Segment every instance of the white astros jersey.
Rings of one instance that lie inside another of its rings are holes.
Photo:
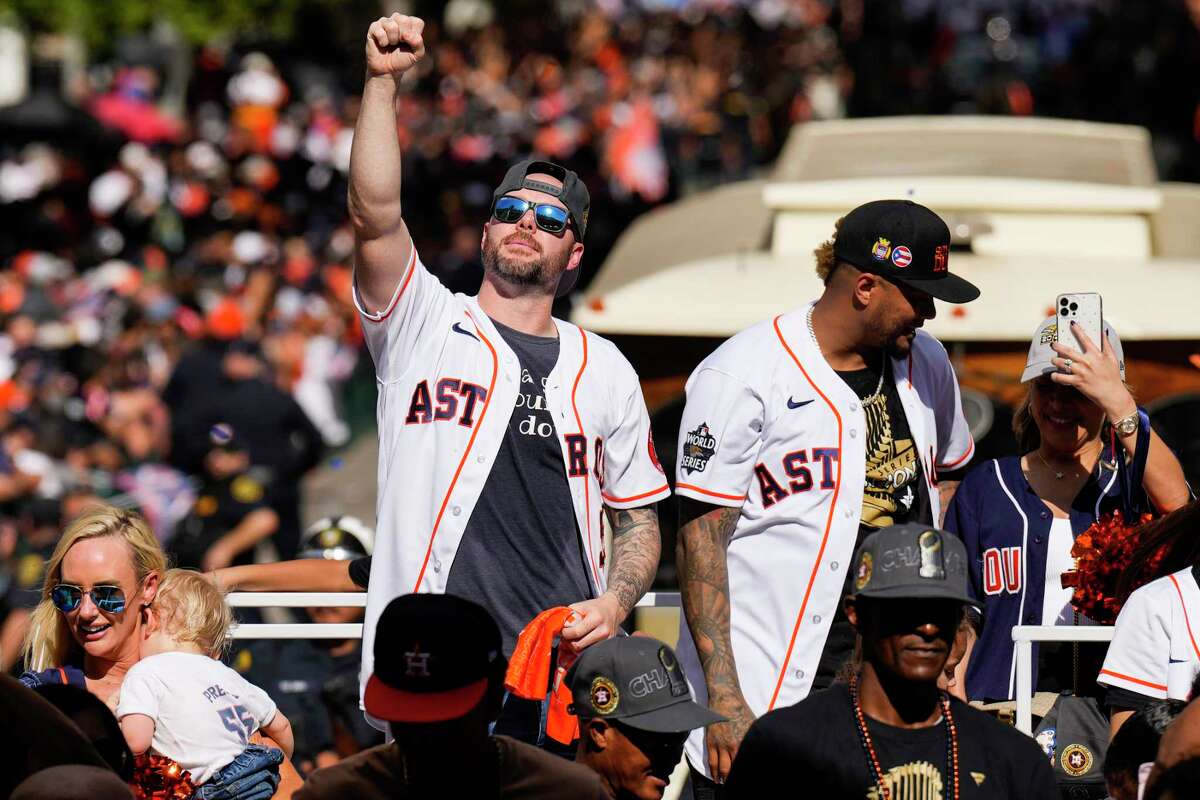
[[[804,307],[745,330],[727,341],[697,367],[688,380],[686,405],[681,423],[676,493],[705,503],[742,509],[727,551],[731,616],[731,641],[742,693],[755,716],[797,702],[807,696],[851,563],[863,506],[866,422],[860,399],[829,366],[812,340]],[[927,333],[918,330],[909,359],[891,361],[897,392],[921,460],[934,519],[941,517],[935,470],[961,467],[973,452],[973,443],[962,412],[957,381],[942,344]],[[681,618],[679,657],[700,703],[707,703],[707,692],[699,659],[685,618]],[[709,775],[702,728],[690,736],[686,751],[693,767]]]
[[[1200,632],[1200,592],[1193,571],[1190,567],[1143,585],[1131,594],[1117,618],[1113,637],[1097,682],[1131,691],[1151,698],[1189,700],[1192,683],[1200,670],[1200,650],[1195,634]]]
[[[378,391],[377,421],[379,439],[377,525],[363,635],[361,686],[372,671],[375,625],[386,604],[396,596],[416,592],[443,592],[462,536],[498,453],[520,393],[520,362],[473,297],[452,294],[422,264],[414,251],[389,305],[377,314],[367,313],[354,289],[366,340],[376,367]],[[560,347],[558,361],[545,382],[545,399],[555,424],[593,592],[602,593],[606,578],[601,518],[603,506],[619,509],[646,506],[671,494],[653,449],[649,418],[635,371],[611,342],[556,318]]]

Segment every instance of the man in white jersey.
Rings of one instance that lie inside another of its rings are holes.
[[[377,373],[380,452],[377,538],[370,577],[364,632],[362,680],[371,675],[374,628],[380,612],[394,596],[417,591],[459,594],[484,606],[499,624],[508,656],[522,627],[541,610],[567,604],[577,612],[562,633],[567,646],[580,649],[612,636],[650,585],[659,562],[660,542],[655,503],[670,493],[652,446],[649,419],[636,374],[612,343],[551,316],[552,302],[573,285],[583,253],[589,196],[576,173],[549,162],[523,162],[511,168],[496,191],[481,241],[485,274],[478,297],[451,294],[422,266],[401,213],[401,157],[394,110],[402,76],[424,56],[421,19],[395,14],[371,24],[366,41],[367,75],[351,156],[349,209],[356,236],[355,297]],[[540,708],[511,701],[495,730],[528,741],[541,741]],[[612,529],[612,553],[604,550],[602,510]]]
[[[827,286],[818,301],[743,331],[719,347],[690,375],[681,427],[676,491],[682,497],[678,557],[684,609],[678,652],[686,674],[706,678],[692,683],[699,701],[730,720],[693,733],[687,745],[696,798],[718,797],[742,737],[754,718],[775,707],[796,703],[812,689],[827,686],[853,651],[854,634],[838,602],[845,595],[855,544],[873,530],[899,523],[937,524],[952,485],[938,482],[938,472],[964,466],[974,448],[961,408],[957,381],[942,344],[918,328],[935,314],[933,298],[962,304],[979,296],[976,287],[948,271],[950,236],[946,224],[929,209],[908,201],[888,200],[860,205],[837,223],[834,239],[817,249],[817,270]]]

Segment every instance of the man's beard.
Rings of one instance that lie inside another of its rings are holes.
[[[500,250],[505,241],[492,241],[489,237],[484,246],[482,257],[485,273],[493,274],[515,286],[542,287],[557,279],[566,265],[565,261],[556,269],[550,257],[542,251],[533,259],[513,259],[501,254]],[[507,239],[520,239],[537,246],[531,239],[514,234]]]

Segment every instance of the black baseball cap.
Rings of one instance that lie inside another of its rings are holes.
[[[491,615],[480,605],[453,595],[423,593],[403,595],[392,600],[380,615],[375,631],[374,670],[367,682],[364,694],[364,707],[372,717],[391,722],[432,723],[462,717],[476,707],[485,696],[491,675],[501,673],[504,659],[500,632]]]
[[[529,159],[516,164],[509,168],[504,178],[493,193],[493,201],[511,192],[527,188],[548,194],[559,199],[569,211],[572,223],[575,227],[578,240],[582,242],[585,235],[590,205],[590,195],[586,185],[575,172],[555,163]],[[569,293],[578,278],[579,267],[562,273],[555,295],[561,297]],[[562,182],[560,186],[529,178],[528,174],[549,174]]]
[[[600,718],[617,720],[633,728],[658,733],[685,732],[721,721],[725,718],[694,702],[674,651],[662,641],[642,636],[619,636],[596,644],[584,650],[565,678],[574,698],[570,710],[582,719]]]
[[[881,200],[867,203],[852,210],[843,218],[835,237],[834,254],[839,261],[844,261],[860,269],[909,286],[946,302],[965,303],[976,299],[981,294],[977,287],[948,270],[951,237],[946,223],[930,209],[908,200]]]
[[[946,599],[974,606],[979,603],[969,596],[967,584],[967,557],[964,545],[958,537],[926,525],[907,523],[884,528],[867,536],[856,552],[854,562],[854,597],[887,598],[923,598]]]

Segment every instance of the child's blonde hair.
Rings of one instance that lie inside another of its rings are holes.
[[[232,614],[221,592],[200,573],[194,570],[174,568],[167,571],[159,586],[158,593],[153,605],[159,619],[159,624],[168,636],[179,642],[196,644],[206,655],[218,659],[226,646],[228,630],[232,622]]]

